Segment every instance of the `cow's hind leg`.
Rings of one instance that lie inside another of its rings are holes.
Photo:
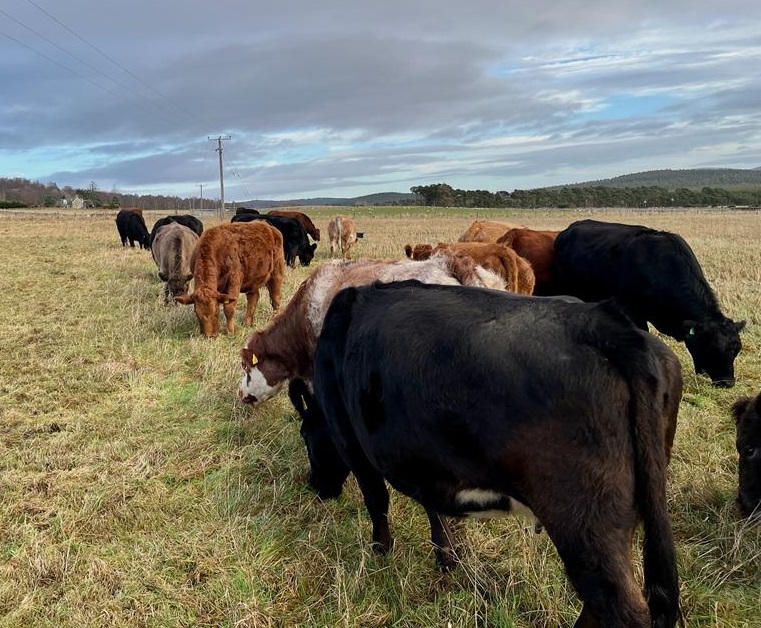
[[[647,604],[635,578],[631,556],[631,533],[613,526],[601,519],[595,525],[603,527],[596,530],[569,526],[567,518],[560,526],[543,521],[548,533],[552,539],[565,566],[567,574],[583,603],[583,609],[575,625],[576,628],[650,628],[651,624]]]

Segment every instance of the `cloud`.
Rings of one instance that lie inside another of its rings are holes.
[[[397,0],[252,3],[242,0],[187,5],[176,0],[102,6],[79,0],[59,5],[13,0],[1,9],[0,47],[0,174],[82,186],[94,180],[101,189],[197,195],[200,182],[216,190],[218,165],[213,136],[231,134],[224,146],[227,188],[234,198],[355,195],[445,181],[456,187],[493,190],[536,187],[603,178],[640,169],[761,166],[757,70],[761,55],[761,9],[748,0],[693,2],[570,0],[565,2],[495,3],[491,1]]]

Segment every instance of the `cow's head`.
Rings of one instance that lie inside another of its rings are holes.
[[[207,337],[216,337],[219,332],[219,307],[220,303],[228,303],[237,299],[230,295],[218,292],[220,291],[205,288],[195,290],[193,293],[175,296],[175,301],[184,304],[193,304],[195,313],[199,322],[201,334]]]
[[[744,397],[737,400],[731,408],[737,425],[736,446],[739,456],[738,474],[739,478],[737,504],[742,516],[761,519],[761,395],[754,398]]]
[[[339,454],[332,439],[324,416],[306,382],[301,379],[295,379],[290,382],[288,392],[290,400],[302,419],[300,433],[305,443],[310,464],[309,484],[314,488],[321,499],[335,498],[341,494],[343,485],[349,473],[349,468]]]
[[[161,281],[165,282],[165,295],[168,302],[174,298],[179,296],[184,295],[188,292],[189,282],[193,277],[193,273],[176,277],[168,277],[164,272],[159,272],[158,275]]]
[[[314,257],[316,248],[318,246],[314,243],[310,245],[309,244],[301,246],[299,249],[298,255],[302,266],[309,266]]]
[[[256,404],[267,400],[276,394],[288,380],[289,372],[285,365],[278,359],[263,353],[255,354],[258,336],[255,332],[241,351],[241,365],[244,372],[240,383],[238,395],[243,403]]]
[[[734,369],[734,361],[741,348],[739,333],[745,326],[745,321],[735,322],[728,318],[713,321],[697,322],[688,320],[684,322],[685,345],[692,357],[696,372],[710,377],[714,385],[722,387],[733,387],[735,382]]]

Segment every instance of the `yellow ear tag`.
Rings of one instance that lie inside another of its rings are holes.
[[[252,366],[257,364],[258,363],[258,359],[256,355],[252,354],[251,357],[251,362]]]

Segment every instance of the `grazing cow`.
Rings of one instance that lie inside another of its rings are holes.
[[[300,222],[308,234],[316,241],[320,241],[320,231],[314,224],[310,218],[305,214],[301,212],[288,210],[269,210],[266,215],[273,216],[277,216],[293,218]]]
[[[234,318],[238,297],[241,292],[247,295],[247,305],[243,321],[246,326],[252,325],[254,312],[259,299],[259,291],[262,286],[267,286],[273,311],[280,307],[282,284],[285,266],[281,232],[262,220],[250,223],[235,223],[223,224],[205,231],[200,238],[196,247],[193,263],[194,291],[174,298],[177,302],[188,304],[193,303],[202,334],[207,337],[215,337],[219,330],[219,304],[223,304],[227,333],[234,333]]]
[[[152,246],[157,232],[161,227],[172,222],[176,222],[189,228],[199,236],[203,233],[203,224],[201,220],[190,214],[177,214],[166,216],[156,221],[152,227],[149,239],[149,244]]]
[[[297,256],[302,266],[307,266],[311,263],[317,245],[309,243],[306,231],[302,225],[294,218],[281,217],[257,214],[243,213],[232,217],[231,222],[265,221],[280,231],[283,237],[284,256],[288,266],[294,267]]]
[[[192,257],[200,236],[190,228],[178,222],[170,222],[157,229],[153,237],[151,248],[153,258],[159,269],[158,276],[164,283],[165,299],[166,303],[173,302],[172,298],[187,293],[189,281],[193,278],[193,270],[191,264]]]
[[[350,249],[358,238],[355,221],[350,217],[343,215],[336,215],[331,218],[328,224],[328,231],[330,243],[330,254],[332,258],[337,253],[345,260],[350,258]]]
[[[738,493],[737,504],[742,516],[761,519],[761,394],[753,398],[745,396],[738,399],[732,406],[732,412],[736,422],[736,447],[739,455],[738,476]]]
[[[504,289],[504,282],[499,276],[478,266],[468,257],[441,255],[422,262],[378,260],[362,260],[351,262],[332,260],[321,265],[302,283],[283,311],[278,314],[266,329],[257,331],[250,336],[241,352],[243,373],[238,395],[245,403],[257,403],[265,401],[277,393],[286,381],[299,377],[311,381],[312,373],[313,351],[320,333],[324,316],[331,299],[343,287],[369,284],[374,281],[389,282],[414,278],[424,282],[456,285],[460,284],[499,289]]]
[[[696,372],[707,374],[715,386],[730,387],[735,384],[734,361],[741,348],[739,333],[745,326],[745,321],[736,322],[724,316],[692,250],[681,235],[640,226],[584,220],[573,223],[558,235],[555,241],[554,275],[558,292],[576,296],[586,301],[595,301],[615,296],[637,325],[646,330],[648,321],[662,333],[684,342],[693,360]]]
[[[389,495],[384,480],[420,503],[426,509],[440,565],[452,565],[451,533],[443,516],[487,516],[515,512],[534,515],[553,541],[584,606],[576,625],[616,628],[673,627],[679,615],[675,550],[666,499],[666,474],[682,389],[679,360],[661,340],[636,328],[614,303],[578,303],[456,286],[427,285],[410,281],[345,289],[334,298],[325,319],[314,360],[314,394],[318,407],[305,415],[314,422],[304,428],[315,475],[324,462],[333,468],[332,494],[338,493],[349,470],[355,475],[371,519],[374,550],[386,554],[393,544],[388,522]],[[644,580],[647,602],[635,578],[631,554],[632,538],[640,518],[644,524]],[[327,431],[332,438],[315,439]]]
[[[459,242],[494,242],[509,230],[515,228],[523,228],[523,226],[517,223],[482,220],[475,220],[463,234],[458,239]]]
[[[458,242],[456,243],[438,243],[435,247],[425,244],[419,244],[414,247],[406,244],[405,253],[412,259],[417,260],[428,259],[430,256],[445,252],[469,256],[480,266],[496,273],[505,279],[507,291],[530,295],[534,292],[535,280],[534,273],[529,262],[518,255],[512,248],[492,243],[470,242]]]
[[[535,275],[535,282],[534,295],[550,295],[556,293],[553,286],[554,241],[559,231],[544,231],[522,228],[508,230],[504,235],[497,239],[497,243],[510,247],[520,256],[530,263]]]
[[[118,232],[121,240],[122,246],[126,246],[129,241],[129,247],[134,248],[135,242],[138,242],[140,248],[150,249],[149,235],[142,213],[142,209],[140,212],[125,209],[119,211],[116,216],[115,220]]]

